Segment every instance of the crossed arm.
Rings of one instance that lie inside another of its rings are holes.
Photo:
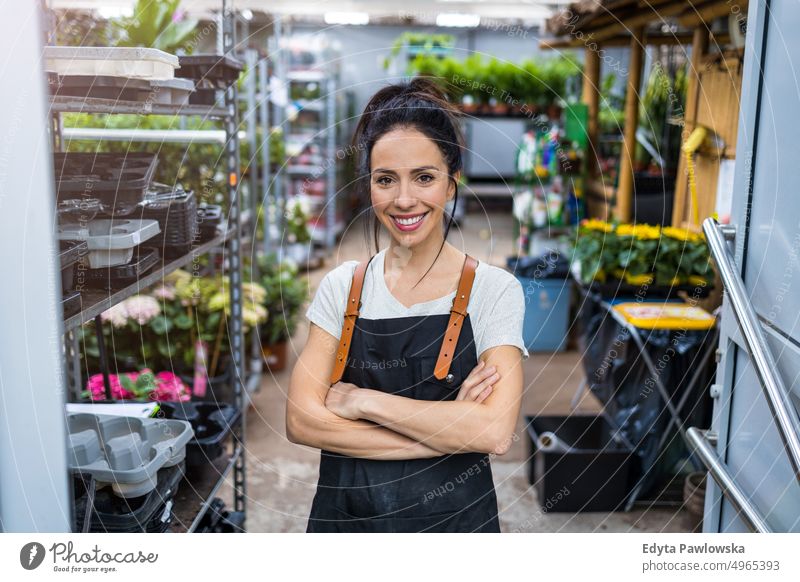
[[[286,431],[290,441],[355,457],[391,460],[434,457],[449,453],[476,452],[503,454],[508,450],[519,411],[522,391],[522,377],[519,350],[512,346],[500,346],[487,350],[480,356],[484,365],[473,370],[461,388],[456,401],[423,401],[393,395],[341,382],[329,388],[327,380],[333,368],[333,358],[338,342],[334,336],[311,323],[308,341],[293,371],[290,383],[286,413]]]

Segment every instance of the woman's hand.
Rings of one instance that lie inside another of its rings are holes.
[[[473,369],[461,385],[456,400],[474,401],[479,403],[484,401],[492,392],[494,384],[499,380],[500,376],[496,371],[496,366],[490,366],[487,368],[484,361],[480,361]]]
[[[325,402],[326,408],[341,418],[352,420],[358,420],[361,418],[358,404],[361,393],[366,391],[351,383],[343,382],[339,381],[328,389]]]

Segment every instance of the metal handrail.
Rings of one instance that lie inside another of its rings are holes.
[[[736,483],[716,454],[710,441],[716,441],[716,436],[709,431],[702,430],[695,427],[689,427],[686,432],[687,438],[706,467],[710,475],[722,490],[733,503],[754,531],[761,533],[770,533],[773,531],[759,512]]]
[[[784,383],[778,373],[776,363],[768,346],[761,325],[745,291],[744,283],[734,267],[734,263],[726,245],[725,238],[730,235],[728,228],[725,232],[713,218],[708,218],[703,223],[703,228],[712,256],[713,256],[747,349],[753,362],[761,386],[776,423],[787,454],[793,467],[796,479],[800,482],[800,423]]]

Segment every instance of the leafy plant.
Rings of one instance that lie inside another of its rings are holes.
[[[671,286],[688,283],[698,285],[706,285],[710,283],[711,269],[709,251],[703,236],[684,229],[672,227],[660,227],[641,224],[613,224],[594,219],[583,221],[578,230],[573,257],[580,267],[581,279],[587,284],[596,281],[603,282],[611,279],[622,280],[630,284],[655,284],[663,286]]]
[[[308,227],[308,216],[304,210],[300,201],[296,198],[290,201],[291,207],[289,210],[286,222],[286,229],[288,242],[293,243],[307,243],[311,241],[311,237]]]
[[[261,342],[265,345],[271,345],[284,341],[293,335],[295,331],[300,310],[308,296],[308,283],[306,278],[299,276],[299,269],[295,264],[289,261],[279,262],[274,254],[260,259],[259,264],[261,275],[261,285],[265,291],[264,305],[269,315],[265,323],[261,324],[259,332]]]
[[[112,21],[112,25],[120,38],[116,46],[156,48],[172,54],[181,49],[190,54],[194,46],[197,34],[197,21],[185,17],[184,11],[179,8],[180,0],[137,0],[131,16],[118,19]]]

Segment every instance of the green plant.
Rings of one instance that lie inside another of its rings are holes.
[[[294,263],[287,261],[281,262],[273,255],[260,258],[259,265],[261,276],[260,282],[265,292],[264,306],[269,314],[265,323],[261,324],[259,331],[261,342],[265,345],[273,345],[287,339],[293,335],[296,328],[300,310],[308,296],[308,283],[306,278],[299,275],[299,269]]]
[[[295,199],[289,203],[293,204],[289,210],[286,222],[287,239],[289,243],[307,243],[311,241],[311,238],[308,227],[308,217],[303,208],[299,200]]]
[[[431,53],[441,49],[451,49],[455,43],[455,36],[448,34],[436,34],[418,33],[407,31],[398,36],[395,40],[390,50],[390,54],[384,59],[383,63],[384,69],[388,69],[391,65],[392,61],[397,57],[404,46],[414,49],[420,54]]]
[[[188,53],[192,52],[197,36],[197,20],[184,18],[184,11],[179,8],[180,0],[137,0],[132,15],[110,22],[120,38],[116,46],[136,46],[159,49],[171,53],[181,49]]]

